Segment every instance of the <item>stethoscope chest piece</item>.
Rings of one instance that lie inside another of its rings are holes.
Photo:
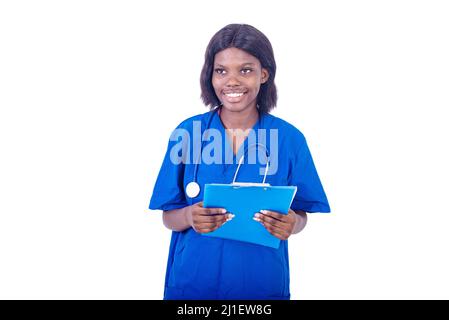
[[[198,183],[194,181],[193,181],[189,183],[188,183],[186,187],[186,193],[189,198],[194,198],[198,196],[200,192],[200,187]]]

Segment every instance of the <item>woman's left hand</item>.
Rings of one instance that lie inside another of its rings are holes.
[[[256,213],[253,219],[259,222],[274,236],[282,240],[287,240],[293,232],[296,222],[296,212],[289,208],[288,214],[284,214],[278,213],[274,211],[262,210],[260,212]]]

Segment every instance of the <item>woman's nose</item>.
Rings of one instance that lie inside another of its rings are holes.
[[[230,75],[226,84],[226,86],[232,87],[235,86],[239,86],[240,84],[240,82],[237,76],[233,75]]]

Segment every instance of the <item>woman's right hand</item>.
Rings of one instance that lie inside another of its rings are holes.
[[[226,222],[233,219],[234,215],[230,213],[227,213],[226,209],[222,208],[207,208],[203,207],[203,202],[199,202],[193,205],[192,205],[187,208],[186,217],[187,221],[194,230],[198,233],[208,233],[213,231],[219,228]]]

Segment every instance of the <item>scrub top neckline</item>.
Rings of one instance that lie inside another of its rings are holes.
[[[228,143],[227,139],[226,138],[224,142],[226,151],[225,150],[226,153],[228,149],[231,149],[231,153],[233,157],[234,160],[236,160],[237,156],[242,154],[243,150],[244,152],[245,145],[248,139],[248,134],[243,141],[235,154],[232,148],[232,144]],[[217,116],[220,131],[223,133],[225,138],[227,137],[226,129],[224,125],[220,116],[221,107],[219,108],[218,108],[213,116]],[[254,131],[262,127],[261,123],[262,121],[263,114],[258,110],[258,119],[255,123],[249,130],[253,130]]]

